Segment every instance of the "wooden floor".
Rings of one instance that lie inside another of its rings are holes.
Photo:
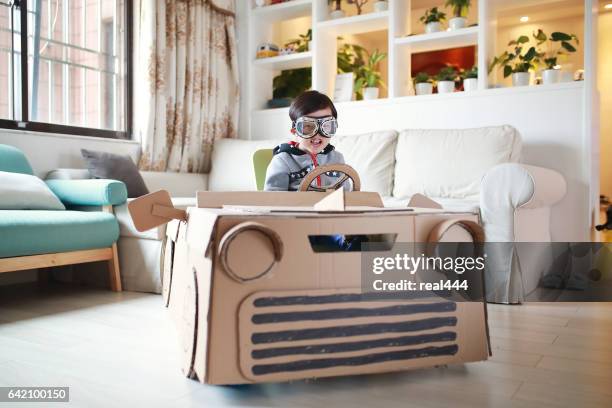
[[[286,407],[500,407],[612,407],[612,303],[536,304],[517,306],[491,305],[490,310],[490,325],[492,329],[493,358],[486,362],[390,374],[317,380],[308,382],[228,387],[206,386],[182,377],[177,359],[177,341],[173,326],[159,296],[133,293],[116,293],[79,287],[53,286],[42,288],[34,286],[0,287],[0,386],[70,386],[71,404],[47,404],[52,407],[176,407],[263,406]],[[38,403],[29,406],[41,407],[46,405]],[[24,402],[16,407],[28,407]]]

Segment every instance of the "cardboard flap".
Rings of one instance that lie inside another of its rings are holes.
[[[435,201],[424,195],[417,193],[412,196],[407,206],[410,207],[420,208],[443,209],[442,205],[441,205]]]
[[[271,206],[304,207],[313,206],[327,196],[336,192],[256,192],[252,191],[244,192],[217,192],[199,191],[197,194],[197,206],[200,208],[221,208],[225,205],[240,206]],[[345,192],[344,195],[345,206],[385,207],[379,194],[375,192]]]
[[[162,190],[142,196],[132,201],[128,205],[128,210],[132,219],[136,229],[141,232],[154,228],[167,223],[173,219],[186,220],[186,211],[174,208],[168,191]]]
[[[201,251],[202,254],[208,258],[212,258],[212,245],[215,241],[213,236],[218,218],[218,215],[210,211],[193,208],[188,209],[189,215],[189,221],[186,234],[189,247],[196,251]]]
[[[345,193],[343,189],[339,189],[325,197],[320,201],[313,206],[315,210],[322,211],[341,211],[345,210],[345,204],[344,195]]]

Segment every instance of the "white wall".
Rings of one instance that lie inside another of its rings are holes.
[[[466,94],[462,93],[400,98],[367,102],[341,103],[337,105],[339,116],[339,133],[344,134],[355,134],[383,129],[430,128],[464,128],[508,124],[517,128],[523,137],[523,162],[555,169],[563,174],[568,182],[568,196],[554,209],[552,233],[555,240],[589,240],[589,187],[587,165],[583,137],[583,83],[568,83],[546,86],[500,89],[493,89]],[[251,134],[254,139],[263,139],[289,137],[290,122],[288,116],[288,109],[253,112]]]
[[[22,150],[26,155],[37,176],[44,178],[49,171],[59,168],[85,168],[80,151],[82,148],[119,154],[130,155],[136,163],[140,154],[140,143],[133,141],[57,134],[0,129],[0,143],[14,146]]]
[[[612,55],[610,51],[612,48],[612,12],[605,12],[599,16],[598,27],[598,85],[600,97],[600,113],[601,159],[601,193],[612,198],[612,92]]]

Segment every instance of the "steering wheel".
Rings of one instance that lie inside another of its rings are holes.
[[[336,190],[342,187],[343,183],[350,179],[353,185],[353,191],[360,191],[360,179],[358,174],[355,169],[348,165],[344,164],[330,164],[316,167],[309,173],[306,176],[302,181],[297,191],[312,191],[323,192]],[[312,185],[313,182],[317,177],[329,172],[341,173],[342,177],[334,184],[327,186],[318,187]]]

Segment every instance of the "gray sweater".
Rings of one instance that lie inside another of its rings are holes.
[[[280,145],[273,149],[273,158],[267,169],[264,191],[297,191],[300,184],[304,177],[317,166],[332,164],[344,164],[344,159],[343,155],[335,150],[334,146],[329,145],[320,153],[314,158],[308,153],[298,149],[294,142]],[[321,176],[321,184],[323,187],[332,185],[338,181],[342,174],[328,172]],[[346,181],[343,186],[346,190],[350,188],[350,181]],[[315,180],[312,185],[317,185]]]

